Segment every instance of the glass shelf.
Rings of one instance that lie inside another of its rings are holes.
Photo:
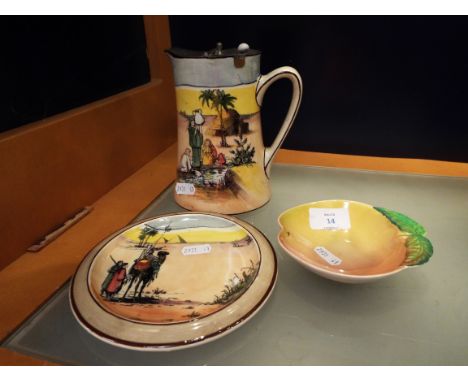
[[[165,353],[149,353],[120,349],[104,343],[90,335],[75,320],[68,305],[68,285],[64,286],[33,316],[1,345],[13,350],[60,363],[91,365],[461,365],[467,363],[468,301],[468,257],[466,253],[468,246],[468,178],[460,178],[286,165],[274,165],[271,174],[273,198],[265,207],[237,216],[261,229],[273,245],[277,255],[279,272],[277,285],[270,299],[256,316],[237,330],[213,342],[189,349]],[[301,267],[280,248],[276,239],[279,229],[276,217],[286,209],[305,202],[335,198],[354,200],[399,211],[423,224],[434,247],[434,256],[428,264],[404,271],[392,277],[371,284],[353,285],[341,284],[321,278]],[[171,187],[162,194],[134,220],[183,210],[174,203]]]

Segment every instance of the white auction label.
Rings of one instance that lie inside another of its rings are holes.
[[[342,260],[333,254],[325,248],[318,246],[320,247],[315,247],[314,250],[318,255],[328,263],[331,265],[338,265],[342,263]]]
[[[198,245],[186,246],[182,248],[182,254],[185,256],[196,255],[210,253],[212,248],[210,244],[206,244],[202,245]]]
[[[346,230],[351,228],[349,213],[348,208],[309,208],[309,221],[311,229],[320,230]]]
[[[189,183],[176,183],[176,193],[180,195],[194,195],[195,193],[195,187],[193,184]]]

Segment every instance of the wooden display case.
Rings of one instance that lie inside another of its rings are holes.
[[[176,112],[171,69],[163,51],[170,46],[169,22],[166,16],[145,16],[145,25],[152,82],[142,86],[27,126],[0,135],[0,202],[1,220],[0,239],[3,244],[0,260],[0,305],[9,312],[0,316],[0,339],[4,339],[11,333],[72,276],[78,264],[94,246],[107,236],[128,223],[175,180],[176,171]],[[468,164],[427,160],[381,158],[280,150],[276,162],[321,166],[405,172],[452,176],[468,176]],[[87,204],[93,207],[93,211],[39,252],[25,252],[26,248]],[[51,363],[0,348],[0,364],[29,365],[45,365]]]

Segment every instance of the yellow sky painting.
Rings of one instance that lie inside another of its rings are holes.
[[[221,243],[237,241],[244,238],[248,235],[247,231],[242,228],[237,226],[222,228],[202,228],[204,227],[178,230],[173,230],[164,234],[164,238],[170,243],[180,243],[179,236],[183,238],[188,243]],[[124,234],[125,238],[136,242],[140,241],[138,237],[141,231],[141,225],[130,230]],[[163,243],[162,237],[162,233],[148,239],[147,243]]]
[[[234,102],[235,108],[239,114],[244,115],[251,114],[259,112],[260,109],[257,103],[255,94],[256,90],[256,84],[252,84],[248,85],[244,85],[235,87],[220,88],[238,99]],[[179,111],[183,111],[190,115],[193,110],[201,108],[203,115],[217,115],[216,111],[205,104],[202,108],[201,102],[199,99],[200,92],[206,88],[199,88],[183,86],[178,86],[176,90],[177,103]]]

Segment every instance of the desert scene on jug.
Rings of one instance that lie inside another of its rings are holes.
[[[178,111],[178,137],[179,159],[175,197],[178,204],[187,209],[228,213],[238,213],[257,208],[266,203],[270,197],[270,191],[263,165],[264,148],[261,131],[260,111],[255,99],[255,84],[226,88],[197,88],[182,86],[176,88]],[[187,185],[193,185],[188,189]]]

